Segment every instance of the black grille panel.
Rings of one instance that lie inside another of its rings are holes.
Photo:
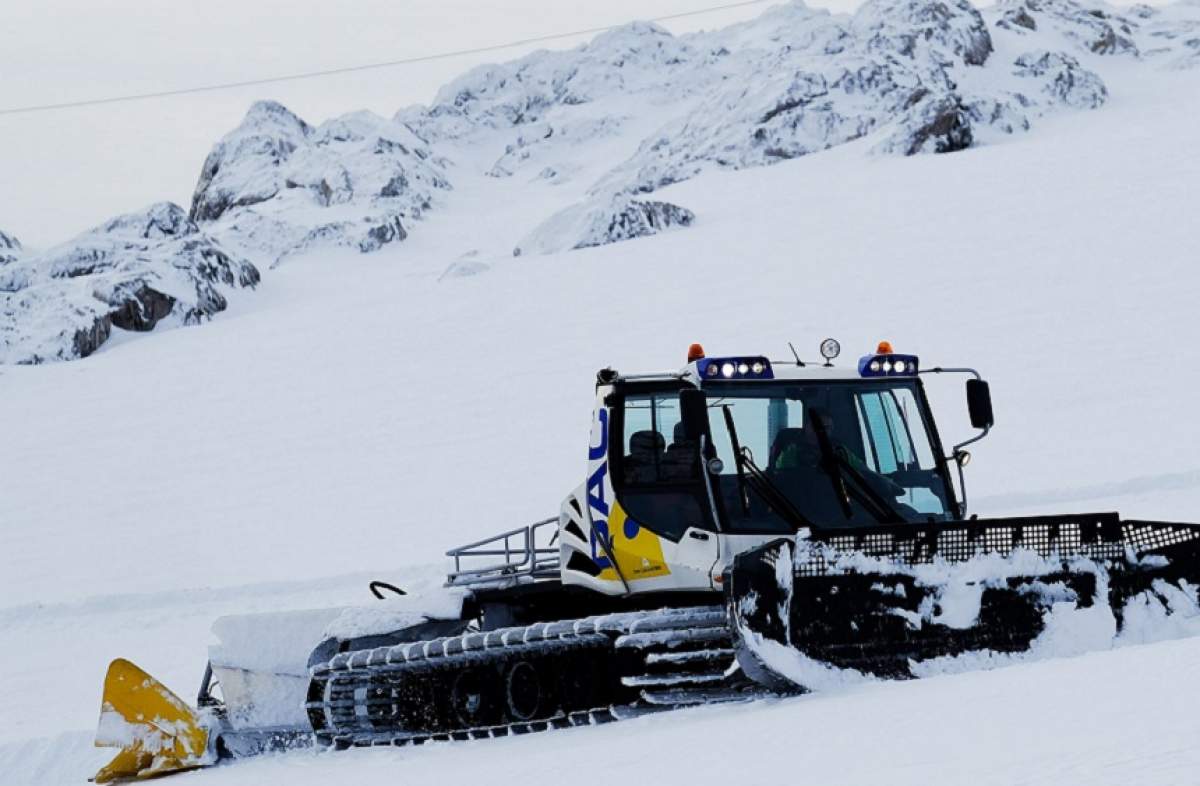
[[[828,548],[812,550],[806,561],[797,562],[797,576],[816,576],[845,572],[831,567],[830,560],[857,552],[867,556],[908,565],[929,564],[935,561],[962,562],[982,554],[993,553],[1006,554],[1021,548],[1047,558],[1087,558],[1101,561],[1123,559],[1131,552],[1138,557],[1175,545],[1200,540],[1200,532],[1193,525],[1143,521],[1121,521],[1115,513],[982,520],[939,524],[876,526],[861,528],[817,528],[812,531],[811,540]]]

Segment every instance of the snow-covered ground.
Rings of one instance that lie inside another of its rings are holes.
[[[597,786],[652,777],[663,783],[769,785],[800,782],[872,785],[883,780],[903,786],[938,784],[1061,786],[1194,785],[1200,754],[1196,741],[1195,684],[1200,678],[1200,639],[1189,639],[906,683],[875,683],[823,694],[737,706],[701,708],[596,727],[468,743],[437,743],[410,749],[372,749],[341,753],[296,752],[171,777],[180,786],[409,782],[512,783],[553,786],[566,782]],[[89,760],[90,735],[82,732],[0,750],[8,783],[81,783],[76,769]],[[90,752],[98,767],[106,752]]]
[[[522,239],[564,202],[558,188],[582,189],[637,147],[634,132],[564,186],[484,175],[503,153],[503,140],[456,149],[452,193],[403,241],[370,254],[335,248],[286,258],[257,291],[231,290],[229,309],[205,325],[114,338],[88,359],[32,367],[0,365],[0,708],[0,781],[37,784],[81,783],[110,753],[89,748],[107,661],[125,655],[189,696],[202,673],[211,619],[230,612],[314,607],[368,600],[365,581],[376,576],[415,588],[437,584],[444,548],[553,513],[562,495],[582,480],[594,371],[607,364],[628,372],[677,367],[692,340],[713,351],[786,355],[789,339],[810,356],[825,334],[840,338],[849,362],[885,338],[929,363],[978,366],[991,381],[999,423],[968,469],[974,513],[1116,509],[1131,517],[1200,519],[1200,422],[1190,416],[1200,329],[1193,317],[1200,286],[1194,217],[1200,186],[1194,127],[1200,116],[1200,70],[1162,70],[1119,56],[1091,62],[1110,93],[1103,108],[1040,117],[1031,131],[950,155],[903,158],[871,154],[871,139],[768,167],[709,172],[653,194],[696,214],[692,226],[637,240],[546,255],[511,255]],[[398,751],[294,754],[178,777],[183,784],[480,779],[596,783],[655,774],[666,782],[996,783],[1194,783],[1199,760],[1200,638],[902,684],[874,684],[786,701],[695,711],[543,736]],[[968,435],[960,381],[929,381],[946,441]],[[649,134],[652,116],[631,123]]]

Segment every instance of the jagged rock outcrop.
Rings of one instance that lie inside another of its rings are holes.
[[[1011,6],[1003,10],[1000,18],[996,23],[997,27],[1016,32],[1027,31],[1034,31],[1038,30],[1036,19],[1023,4],[1016,6]]]
[[[710,168],[747,168],[803,156],[866,137],[875,138],[869,149],[888,154],[946,153],[966,148],[991,135],[1024,132],[1046,111],[1099,107],[1108,95],[1102,80],[1067,52],[1031,51],[1015,64],[995,60],[993,34],[1019,35],[1044,25],[1059,30],[1063,41],[1099,52],[1098,23],[1122,32],[1121,22],[1084,13],[1070,0],[1020,0],[992,12],[993,25],[966,0],[869,0],[851,17],[839,17],[795,3],[774,8],[759,19],[721,31],[674,38],[656,27],[642,25],[614,31],[573,52],[538,53],[506,65],[477,69],[448,86],[422,119],[409,112],[403,116],[428,137],[464,135],[473,121],[492,130],[513,127],[511,140],[489,174],[506,178],[525,168],[551,179],[558,175],[571,147],[592,141],[578,129],[595,116],[578,105],[624,96],[639,97],[671,118],[642,140],[634,154],[599,178],[589,191],[599,205],[617,194],[644,194],[690,178]],[[654,66],[662,80],[645,80],[643,69]],[[730,74],[755,74],[753,79],[729,78]]]
[[[1033,30],[1058,35],[1065,45],[1057,54],[1123,56],[1161,62],[1166,68],[1189,68],[1200,62],[1200,10],[1194,2],[1180,2],[1158,8],[1142,4],[1125,7],[1115,7],[1100,3],[1086,3],[1073,0],[1002,0],[994,12],[1000,15],[996,25],[1008,32],[1027,34]]]
[[[64,245],[41,254],[24,257],[0,267],[0,363],[31,363],[87,357],[107,340],[114,328],[146,332],[165,321],[177,324],[194,324],[228,307],[225,292],[258,285],[259,273],[252,263],[229,253],[196,225],[179,205],[161,202],[142,212],[120,216]]]
[[[1098,75],[1083,68],[1075,58],[1063,52],[1050,52],[1042,50],[1023,54],[1014,63],[1017,75],[1041,78],[1043,82],[1042,92],[1063,105],[1081,109],[1093,109],[1099,107],[1107,100],[1108,90]]]
[[[22,246],[16,237],[0,231],[0,265],[13,261],[21,256],[23,251]]]
[[[885,58],[898,55],[909,59],[920,65],[928,59],[982,66],[994,48],[983,16],[966,0],[868,0],[854,16],[851,23],[853,34],[867,52],[876,53]]]
[[[560,106],[580,106],[615,95],[633,95],[647,90],[676,92],[680,96],[699,88],[691,77],[699,52],[661,27],[646,22],[636,22],[601,34],[581,47],[566,51],[542,51],[508,63],[476,67],[440,90],[430,111],[419,108],[400,113],[396,118],[414,127],[424,138],[461,136],[482,127],[491,129],[540,123],[549,111]]]
[[[1067,0],[1009,0],[982,12],[965,0],[869,0],[851,16],[836,16],[795,3],[774,7],[757,19],[717,31],[676,37],[653,25],[638,24],[616,29],[573,51],[536,53],[510,63],[477,68],[444,88],[430,109],[408,109],[397,116],[426,139],[481,139],[507,135],[508,141],[487,174],[557,183],[577,177],[580,150],[608,145],[606,137],[625,134],[637,107],[667,118],[643,137],[633,153],[594,180],[588,200],[547,219],[530,237],[558,236],[566,218],[604,211],[616,197],[650,193],[713,168],[742,168],[771,164],[868,137],[872,152],[902,155],[954,152],[999,136],[1027,131],[1047,112],[1097,108],[1105,102],[1109,91],[1099,75],[1080,63],[1082,57],[1141,53],[1139,40],[1187,34],[1189,21],[1157,22],[1159,13],[1147,6],[1124,11]],[[1171,50],[1186,64],[1191,53],[1187,39],[1173,40]],[[531,243],[528,237],[518,248],[560,248],[560,241]],[[997,57],[998,37],[1005,38],[1004,57]]]
[[[912,105],[904,115],[898,119],[893,130],[875,148],[877,152],[913,155],[920,153],[949,153],[969,148],[974,139],[970,114],[957,95],[952,94],[934,95],[933,94],[915,96]]]
[[[621,195],[605,200],[592,200],[571,206],[550,217],[521,241],[514,250],[514,256],[525,254],[544,254],[591,247],[657,234],[670,228],[690,226],[696,217],[691,211],[666,202],[635,199]]]
[[[1135,5],[1125,10],[1128,19],[1136,19],[1137,31],[1142,37],[1143,43],[1141,50],[1144,57],[1164,61],[1167,69],[1187,69],[1200,66],[1200,4],[1194,1],[1179,3],[1163,8],[1154,8],[1143,5]]]
[[[770,164],[878,134],[870,149],[897,154],[952,151],[1001,135],[1029,130],[1039,116],[1062,109],[1096,108],[1105,101],[1108,91],[1098,74],[1080,64],[1080,54],[1137,55],[1146,47],[1139,40],[1186,33],[1190,22],[1173,20],[1160,31],[1149,27],[1159,13],[1147,6],[1122,11],[1072,0],[1009,0],[982,12],[965,0],[870,0],[851,16],[836,16],[795,3],[774,7],[757,19],[714,32],[675,37],[652,25],[634,25],[612,31],[573,51],[536,53],[511,63],[475,69],[445,88],[429,110],[407,110],[400,115],[426,138],[463,138],[484,127],[490,132],[512,128],[509,144],[488,174],[506,178],[527,167],[530,179],[540,176],[551,182],[569,167],[569,150],[591,141],[577,130],[571,143],[563,131],[595,117],[594,103],[638,101],[669,118],[642,140],[634,154],[599,179],[590,192],[601,199],[618,192],[646,193],[694,176],[711,167],[738,168]],[[1036,31],[1040,37],[1014,65],[1011,53],[997,60],[995,36],[1024,37]],[[1171,47],[1185,64],[1193,52],[1185,37]]]
[[[254,103],[241,125],[225,136],[207,156],[193,198],[190,216],[229,245],[265,264],[272,264],[289,254],[323,245],[346,247],[367,253],[407,238],[408,227],[433,205],[436,193],[450,189],[444,162],[408,126],[361,111],[312,127],[277,102]]]
[[[1074,0],[1004,0],[995,8],[1000,17],[996,24],[1010,32],[1050,31],[1059,33],[1069,41],[1087,52],[1104,55],[1123,54],[1139,55],[1139,48],[1135,40],[1137,24],[1132,19],[1139,11],[1127,16],[1107,6],[1084,5]]]
[[[311,128],[283,106],[274,102],[260,102],[253,105],[240,126],[225,136],[206,157],[193,197],[190,218],[196,221],[214,221],[232,208],[249,206],[263,202],[277,195],[285,185],[280,168],[300,146],[306,145]]]
[[[1173,61],[1172,67],[1180,69],[1191,68],[1200,66],[1200,34],[1197,37],[1188,39],[1184,42],[1185,49],[1184,54]]]
[[[794,3],[763,17],[791,34],[787,37],[762,34],[752,39],[753,45],[739,52],[732,47],[747,44],[746,25],[734,35],[727,34],[719,50],[741,59],[760,77],[751,83],[737,82],[725,86],[644,140],[636,153],[598,182],[593,192],[649,192],[694,176],[711,167],[746,168],[803,156],[875,134],[881,135],[872,148],[880,152],[908,155],[925,152],[951,152],[971,145],[975,138],[973,127],[993,114],[970,111],[970,99],[960,94],[958,72],[984,67],[994,49],[984,17],[965,0],[869,0],[850,18],[832,16]]]

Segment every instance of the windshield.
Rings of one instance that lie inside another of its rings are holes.
[[[888,521],[918,522],[947,519],[950,507],[946,484],[937,464],[914,380],[890,380],[878,383],[756,384],[706,385],[710,429],[716,454],[723,462],[721,473],[713,478],[731,532],[785,532],[795,528],[796,511],[802,520],[822,526],[862,525]],[[778,499],[772,504],[774,493],[781,494],[794,510],[790,516]],[[739,461],[734,451],[735,440],[745,460]]]

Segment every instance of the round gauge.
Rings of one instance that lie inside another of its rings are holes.
[[[820,344],[820,352],[823,358],[827,360],[832,360],[840,355],[840,343],[836,340],[832,338],[827,338]]]

